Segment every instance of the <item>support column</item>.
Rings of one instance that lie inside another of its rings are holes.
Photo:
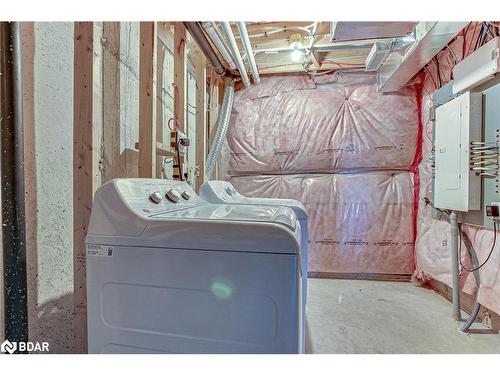
[[[95,144],[93,118],[93,22],[75,22],[74,27],[74,93],[73,126],[73,222],[74,232],[73,236],[74,250],[74,320],[73,324],[75,344],[75,353],[87,353],[86,274],[86,255],[85,238],[87,233],[94,193],[96,189],[95,168],[98,149]]]
[[[156,178],[156,130],[155,111],[156,99],[155,68],[154,63],[156,39],[156,27],[155,22],[141,22],[140,27],[140,56],[139,69],[140,73],[139,80],[139,177],[146,178]]]
[[[195,189],[199,193],[200,186],[204,183],[205,179],[206,145],[207,122],[206,121],[207,117],[206,84],[206,59],[200,50],[200,52],[197,57],[196,64],[196,163],[198,167],[198,175],[196,179]]]

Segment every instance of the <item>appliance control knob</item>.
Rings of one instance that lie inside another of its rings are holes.
[[[181,196],[176,190],[172,189],[171,189],[166,192],[166,197],[171,201],[175,203],[176,203],[180,200]]]
[[[185,190],[182,194],[182,196],[185,200],[189,200],[191,198],[191,194],[190,192],[186,190],[186,192]]]
[[[162,194],[161,196],[160,192],[156,191],[157,192],[153,192],[149,197],[149,198],[153,203],[158,204],[160,203],[162,199]]]

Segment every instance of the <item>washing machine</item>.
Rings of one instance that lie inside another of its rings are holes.
[[[294,211],[288,207],[254,206],[209,203],[197,196],[189,184],[178,181],[147,179],[115,179],[105,184],[96,192],[86,239],[88,324],[88,353],[299,353],[303,351],[302,334],[301,227]]]
[[[200,197],[209,202],[225,204],[229,203],[234,204],[276,206],[288,207],[293,209],[301,225],[301,235],[302,241],[301,246],[302,252],[301,263],[302,275],[302,288],[303,304],[302,306],[303,326],[305,330],[305,322],[307,299],[307,285],[308,263],[308,230],[307,223],[308,219],[307,212],[303,204],[297,200],[289,199],[267,198],[253,198],[244,196],[237,191],[229,181],[210,180],[202,184],[199,193]],[[305,331],[302,336],[305,340]]]

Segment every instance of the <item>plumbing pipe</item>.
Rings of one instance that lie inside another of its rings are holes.
[[[236,70],[236,65],[233,58],[223,40],[217,30],[214,22],[206,21],[201,23],[202,27],[208,36],[212,41],[219,52],[232,70]]]
[[[228,76],[229,73],[222,64],[220,60],[210,44],[201,27],[198,22],[184,22],[185,27],[196,42],[214,69],[217,74],[223,76]]]
[[[219,157],[221,152],[223,141],[224,141],[229,124],[232,108],[234,96],[234,84],[232,80],[228,80],[224,94],[223,104],[219,114],[216,136],[212,145],[207,159],[206,168],[206,177],[208,181],[211,177],[215,168],[215,164]]]
[[[248,58],[249,65],[253,76],[253,80],[255,84],[260,84],[260,78],[258,70],[253,52],[248,34],[245,23],[240,21],[241,22],[237,22],[237,25],[246,54]]]
[[[310,40],[308,48],[307,46],[307,50],[306,59],[312,52],[313,54],[312,48],[315,42],[316,34],[319,21],[315,21],[310,35]]]
[[[454,320],[460,321],[461,319],[460,301],[459,280],[459,271],[458,248],[458,231],[457,214],[453,211],[450,215],[450,222],[451,244],[451,255],[452,265],[451,263],[452,271],[452,294],[453,316]]]
[[[27,281],[26,268],[26,239],[25,216],[24,161],[24,145],[22,95],[22,51],[20,22],[0,22],[0,90],[1,94],[0,109],[1,167],[1,186],[3,259],[4,281],[4,330],[6,339],[12,342],[28,342],[28,337]]]
[[[228,21],[223,21],[222,24],[226,37],[229,42],[232,54],[236,60],[236,64],[240,73],[244,86],[247,87],[250,85],[250,82],[245,68],[238,48],[237,44],[230,25]]]

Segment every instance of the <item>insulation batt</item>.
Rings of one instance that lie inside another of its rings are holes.
[[[318,77],[317,84],[302,76],[289,78],[285,81],[283,77],[263,79],[261,84],[239,92],[235,100],[228,137],[230,152],[229,175],[300,173],[326,173],[355,170],[375,170],[386,169],[409,170],[414,159],[418,132],[418,110],[416,100],[416,89],[412,87],[404,88],[397,94],[377,94],[375,75],[363,73],[336,73],[338,74]]]
[[[348,174],[239,176],[231,177],[230,181],[238,191],[247,196],[289,198],[296,199],[302,202],[308,211],[309,245],[309,271],[314,272],[411,274],[414,270],[413,257],[414,248],[413,237],[413,179],[411,173],[385,171]]]
[[[432,132],[433,123],[429,119],[429,110],[432,105],[431,94],[436,88],[437,82],[439,81],[435,64],[431,64],[426,71],[423,81],[424,87],[422,101],[422,122],[424,126],[424,134],[422,138],[422,146],[423,158],[419,166],[420,180],[419,206],[418,211],[416,249],[416,262],[417,274],[425,280],[433,278],[451,286],[451,269],[450,228],[447,222],[433,219],[431,208],[422,201],[426,197],[430,199],[432,188]],[[481,287],[477,292],[473,274],[462,269],[460,275],[460,287],[462,291],[474,295],[478,293],[479,303],[500,315],[500,238],[497,238],[496,247],[489,261],[480,271]],[[443,85],[451,79],[451,72],[456,60],[460,60],[471,52],[479,33],[473,22],[468,30],[464,51],[463,37],[458,38],[446,49],[438,55],[440,75]],[[491,248],[493,240],[493,230],[464,225],[464,229],[476,250],[479,262],[483,262]],[[472,268],[464,243],[462,241],[462,254],[463,262],[468,268]]]
[[[242,194],[255,197],[276,197],[297,199],[305,205],[309,216],[309,268],[311,272],[346,273],[410,274],[414,271],[414,227],[415,223],[413,174],[419,129],[416,86],[405,87],[399,94],[386,95],[377,92],[375,76],[364,72],[337,72],[311,78],[303,75],[263,77],[261,83],[238,92],[235,99],[228,135],[227,177]]]

